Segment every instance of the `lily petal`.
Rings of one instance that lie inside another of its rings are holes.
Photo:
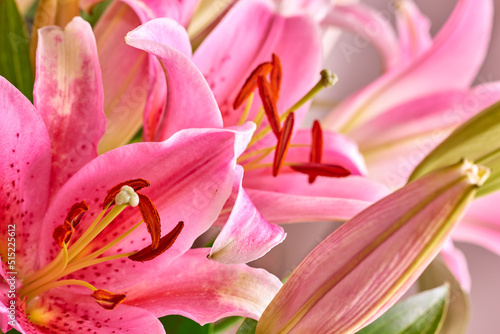
[[[468,268],[467,261],[462,251],[455,247],[451,239],[448,239],[445,243],[440,253],[441,257],[464,291],[469,293],[471,288],[471,279],[470,274]]]
[[[256,67],[262,63],[271,61],[273,52],[280,57],[283,73],[280,98],[277,104],[280,114],[292,106],[314,85],[318,75],[321,58],[321,48],[320,33],[318,27],[309,16],[301,16],[285,17],[274,13],[272,8],[266,1],[242,1],[237,3],[233,7],[195,52],[193,60],[205,77],[211,88],[221,110],[225,126],[236,125],[240,119],[244,105],[237,110],[233,110],[233,102],[248,77]],[[306,110],[304,106],[296,112],[296,120],[299,125],[302,120]],[[248,119],[253,119],[261,103],[254,103]]]
[[[104,95],[104,110],[108,123],[105,135],[99,145],[99,153],[105,152],[128,143],[140,128],[143,115],[151,110],[161,109],[164,101],[164,96],[155,97],[157,90],[153,90],[158,70],[148,55],[123,43],[124,38],[127,33],[141,24],[141,12],[120,1],[114,1],[110,5],[95,26],[94,30],[102,72]],[[148,101],[150,94],[158,100]]]
[[[89,24],[77,16],[64,29],[54,26],[46,27],[39,29],[39,37],[37,53],[36,69],[37,75],[34,90],[34,104],[44,121],[51,139],[52,159],[51,184],[51,195],[54,195],[69,178],[84,165],[97,156],[97,145],[105,130],[106,120],[103,110],[103,96],[100,69],[93,32]]]
[[[42,220],[48,203],[49,194],[50,168],[51,154],[49,137],[43,121],[27,98],[5,79],[0,76],[0,133],[0,153],[3,158],[0,167],[0,178],[2,182],[0,186],[0,203],[1,208],[0,223],[0,236],[5,242],[0,243],[0,253],[3,262],[7,260],[8,230],[16,230],[16,269],[20,272],[26,272],[31,269],[35,269],[38,258],[36,248],[41,228],[36,222]]]
[[[461,223],[454,231],[453,236],[454,240],[471,243],[478,245],[485,248],[500,256],[500,213],[498,207],[498,202],[500,198],[500,193],[496,192],[486,196],[476,199],[471,205],[465,215]]]
[[[243,183],[247,193],[254,204],[267,221],[278,224],[311,221],[343,221],[348,220],[373,203],[389,193],[388,189],[381,184],[365,178],[354,176],[343,178],[327,178],[319,177],[317,182],[309,185],[307,176],[293,173],[285,173],[276,178],[269,176],[263,176],[258,179],[245,178]]]
[[[198,128],[205,127],[222,128],[222,119],[214,97],[208,85],[200,72],[190,60],[191,49],[188,35],[182,26],[170,19],[155,19],[128,33],[125,39],[127,44],[146,51],[159,58],[164,69],[168,86],[166,105],[155,135],[156,140],[167,139],[177,131],[187,128]]]
[[[120,2],[125,4],[134,10],[134,11],[139,17],[142,23],[144,23],[152,19],[160,17],[167,17],[175,20],[185,26],[188,24],[200,0],[167,1],[161,0],[149,0],[145,1],[127,0],[120,0]],[[89,12],[93,6],[103,0],[82,0],[78,2],[85,11]]]
[[[146,310],[123,304],[118,305],[112,312],[112,315],[106,311],[91,297],[90,293],[79,294],[71,291],[71,286],[69,289],[61,290],[51,290],[50,293],[43,296],[36,302],[37,313],[30,315],[31,321],[44,326],[45,330],[49,330],[56,333],[63,332],[67,333],[71,332],[75,333],[94,332],[119,333],[144,333],[161,334],[165,333],[163,326],[156,316]]]
[[[434,40],[431,48],[406,66],[388,72],[364,89],[354,94],[338,106],[325,120],[325,124],[328,128],[348,132],[382,112],[405,101],[443,90],[456,90],[467,89],[475,78],[485,56],[490,37],[492,22],[492,0],[475,1],[471,0],[460,0],[449,18]],[[430,76],[435,80],[429,81]]]
[[[418,8],[412,0],[402,0],[397,3],[397,24],[399,36],[399,43],[401,51],[401,56],[404,61],[410,61],[418,56],[430,48],[432,44],[432,38],[430,34],[430,20],[420,12]]]
[[[363,4],[353,4],[349,5],[336,5],[332,7],[322,22],[322,25],[336,27],[354,32],[373,45],[379,53],[381,58],[383,69],[388,70],[399,62],[400,58],[400,51],[397,39],[394,30],[389,22],[377,11]]]
[[[477,86],[470,90],[458,91],[443,91],[409,101],[393,108],[374,118],[368,123],[362,125],[351,133],[351,137],[358,143],[369,167],[369,176],[393,188],[397,188],[405,184],[413,170],[427,154],[445,139],[447,135],[464,122],[484,109],[500,99],[500,82],[494,82]]]
[[[171,248],[165,253],[151,261],[140,264],[141,270],[135,269],[136,263],[127,259],[117,260],[109,263],[96,265],[93,270],[75,272],[75,276],[95,283],[104,289],[110,283],[115,289],[146,278],[148,271],[161,263],[166,264],[190,248],[195,239],[209,228],[216,219],[222,207],[231,193],[236,155],[246,146],[256,126],[249,124],[237,130],[193,129],[183,131],[173,136],[167,141],[159,143],[141,143],[125,146],[98,157],[79,171],[60,191],[49,208],[44,219],[40,251],[43,262],[47,262],[52,258],[51,254],[57,254],[55,244],[48,238],[74,201],[84,200],[91,206],[78,226],[73,239],[76,240],[102,209],[100,206],[109,189],[120,182],[140,177],[151,181],[151,186],[141,190],[142,194],[147,195],[155,205],[161,218],[162,231],[171,231],[179,221],[184,221],[184,228]],[[91,244],[89,252],[102,247],[142,220],[138,209],[129,207],[108,226]],[[150,245],[150,237],[145,226],[136,230],[116,246],[103,255],[121,253],[135,252]],[[121,272],[119,276],[113,275],[115,269]],[[111,275],[99,275],[105,272]]]
[[[235,172],[235,178],[233,188],[233,192],[237,194],[231,213],[226,223],[214,243],[210,253],[209,258],[221,263],[228,264],[234,264],[247,263],[263,256],[272,248],[283,241],[286,235],[282,227],[268,223],[254,205],[246,193],[242,186],[243,170],[242,166],[237,165]]]
[[[263,311],[282,285],[278,278],[261,269],[252,268],[245,265],[223,265],[207,259],[208,249],[191,249],[168,266],[163,266],[156,269],[157,276],[149,277],[142,282],[127,289],[127,299],[124,303],[148,310],[159,317],[170,314],[179,314],[190,318],[201,324],[214,322],[224,317],[236,315],[259,319]]]
[[[335,333],[352,333],[373,320],[394,304],[438,253],[468,201],[472,199],[479,185],[483,184],[489,174],[489,170],[466,161],[430,174],[409,184],[370,207],[342,226],[318,245],[297,268],[264,313],[257,327],[256,333],[296,332]]]
[[[278,4],[278,12],[286,16],[289,16],[303,13],[305,12],[319,22],[327,13],[329,8],[334,6],[334,0],[275,0]]]

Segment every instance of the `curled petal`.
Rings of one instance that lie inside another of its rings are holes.
[[[210,253],[209,258],[221,263],[230,264],[246,263],[261,257],[265,254],[272,248],[283,241],[286,235],[281,227],[277,225],[268,223],[254,205],[245,191],[242,186],[243,168],[238,165],[235,172],[235,178],[233,188],[233,193],[237,192],[236,198],[232,207],[231,213],[223,228],[214,243]]]
[[[151,123],[154,127],[150,136],[156,140],[165,140],[180,130],[190,128],[222,128],[222,117],[210,87],[200,71],[191,60],[191,47],[187,33],[183,27],[172,19],[153,19],[130,32],[125,37],[126,44],[145,51],[159,59],[165,75],[167,89],[166,102],[160,116]],[[149,126],[150,122],[144,125]]]

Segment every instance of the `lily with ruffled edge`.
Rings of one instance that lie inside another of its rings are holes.
[[[322,123],[325,128],[338,130],[357,142],[366,161],[369,176],[394,189],[402,186],[422,159],[457,127],[476,114],[500,99],[500,82],[482,82],[477,86],[470,88],[479,71],[487,52],[493,17],[492,0],[459,0],[448,20],[433,39],[429,32],[430,22],[411,0],[402,0],[397,3],[397,36],[389,23],[376,11],[362,5],[339,5],[332,9],[323,22],[326,26],[335,26],[359,32],[376,47],[380,54],[385,72],[372,83],[347,98],[332,110]],[[500,252],[493,239],[498,238],[500,224],[496,205],[484,205],[498,201],[500,194],[496,193],[474,201],[463,219],[453,234],[453,239],[475,243],[496,253]],[[450,241],[443,250],[443,257],[466,290],[470,290],[470,279],[464,255]]]
[[[365,167],[355,145],[344,137],[330,132],[322,132],[317,125],[312,136],[310,130],[298,130],[292,125],[303,121],[310,100],[317,92],[335,80],[331,73],[325,72],[318,78],[321,51],[318,26],[310,17],[302,15],[288,17],[275,13],[271,5],[264,1],[240,1],[233,7],[192,55],[189,37],[182,26],[170,19],[154,19],[131,32],[126,36],[126,43],[158,57],[166,74],[168,90],[166,104],[161,115],[149,130],[157,140],[164,140],[180,129],[203,127],[232,127],[250,119],[259,126],[244,154],[238,160],[244,171],[243,181],[235,180],[236,190],[216,223],[224,224],[240,190],[246,193],[240,199],[249,199],[267,221],[273,223],[348,219],[387,192],[385,187],[361,177]],[[252,102],[256,90],[264,103]],[[337,177],[327,179],[324,175]],[[314,152],[311,156],[311,144]]]
[[[251,123],[229,129],[192,129],[179,132],[164,142],[127,145],[97,157],[97,145],[105,126],[102,110],[102,93],[95,44],[90,25],[76,17],[65,29],[46,27],[40,30],[35,89],[35,107],[4,78],[0,78],[1,139],[0,154],[4,163],[0,166],[2,211],[0,227],[0,253],[2,260],[0,291],[0,328],[4,333],[12,327],[23,333],[103,331],[119,333],[132,332],[165,333],[157,318],[169,314],[181,314],[201,323],[213,322],[224,317],[235,315],[257,318],[281,286],[279,280],[267,272],[242,265],[228,266],[207,259],[209,249],[190,249],[195,239],[213,224],[232,191],[237,157],[245,150],[255,128]],[[8,267],[8,238],[15,229],[15,266]],[[10,296],[7,281],[15,270],[15,297]],[[15,305],[16,323],[9,324],[9,307]],[[94,126],[93,132],[87,133],[84,126]]]

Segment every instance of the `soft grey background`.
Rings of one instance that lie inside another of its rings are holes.
[[[470,324],[467,333],[472,334],[500,334],[500,258],[493,254],[477,246],[458,243],[458,247],[464,251],[468,261],[472,279],[471,304],[472,311]],[[285,227],[288,235],[284,243],[270,252],[259,264],[266,266],[281,277],[288,275],[313,248],[318,243],[327,235],[335,229],[336,225],[327,223],[314,223],[314,227],[309,224],[295,224]],[[329,67],[339,75],[340,81],[334,88],[328,91],[329,98],[324,94],[319,99],[329,99],[332,95],[336,99],[340,99],[350,93],[370,82],[379,75],[379,60],[376,52],[370,47],[366,47],[358,54],[354,54],[348,63],[342,54],[338,53],[329,58]],[[499,9],[494,21],[493,35],[488,55],[478,77],[486,81],[495,81],[500,80],[500,0],[494,0],[495,8]],[[458,0],[414,0],[425,15],[431,19],[432,25],[431,31],[434,36],[452,10]],[[388,8],[393,0],[360,0],[381,10]],[[346,34],[341,37],[340,42],[353,43],[354,35]]]

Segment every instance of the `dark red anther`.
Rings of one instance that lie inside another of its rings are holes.
[[[115,186],[109,190],[107,195],[104,200],[103,205],[103,209],[105,209],[114,202],[116,195],[120,192],[122,187],[125,186],[129,186],[134,189],[133,190],[137,192],[139,190],[146,187],[149,187],[150,185],[149,181],[139,178],[138,179],[134,179],[126,181],[123,182]]]
[[[113,310],[116,306],[124,301],[126,297],[126,295],[122,294],[115,294],[107,290],[103,289],[99,289],[94,291],[91,295],[97,302],[100,306],[107,310]]]
[[[298,172],[306,174],[310,176],[314,176],[315,177],[319,176],[334,177],[346,177],[352,174],[351,172],[343,167],[338,165],[334,165],[317,163],[305,163],[301,164],[295,164],[291,166],[292,169]]]
[[[275,102],[276,100],[277,102],[279,98],[282,79],[282,69],[281,62],[279,58],[276,54],[272,53],[272,66],[273,66],[271,71],[270,78],[271,89],[273,93]]]
[[[75,231],[74,227],[73,226],[70,222],[66,221],[65,221],[63,225],[60,225],[55,228],[53,232],[53,238],[58,245],[58,246],[62,248],[64,243],[69,243],[70,240]]]
[[[312,139],[310,157],[310,163],[321,163],[323,150],[323,136],[321,127],[319,121],[315,120],[312,129]],[[314,175],[309,175],[309,183],[313,183],[317,177]]]
[[[250,75],[241,89],[233,104],[233,108],[235,109],[239,108],[246,99],[247,99],[257,86],[257,80],[259,76],[267,76],[271,71],[273,66],[270,62],[266,62],[259,65]]]
[[[171,247],[183,229],[184,223],[180,221],[173,230],[166,235],[160,239],[159,248],[153,249],[151,245],[146,247],[145,248],[130,256],[128,258],[134,261],[143,262],[152,260],[163,253]]]
[[[89,208],[85,201],[80,201],[82,202],[76,203],[74,204],[69,211],[65,220],[66,221],[70,223],[75,229],[83,217],[83,215]]]
[[[155,206],[149,197],[145,195],[138,193],[139,199],[139,208],[143,219],[147,226],[147,230],[151,236],[152,242],[151,246],[153,250],[159,246],[161,234],[161,223],[159,214]]]
[[[277,147],[276,145],[275,155],[273,163],[273,176],[277,176],[282,166],[288,150],[290,143],[293,131],[294,121],[294,114],[293,112],[288,115],[283,127],[278,138]]]
[[[279,138],[281,129],[279,116],[276,104],[273,93],[270,86],[265,77],[261,76],[257,80],[259,90],[259,94],[261,98],[266,115],[273,132],[277,138]]]

